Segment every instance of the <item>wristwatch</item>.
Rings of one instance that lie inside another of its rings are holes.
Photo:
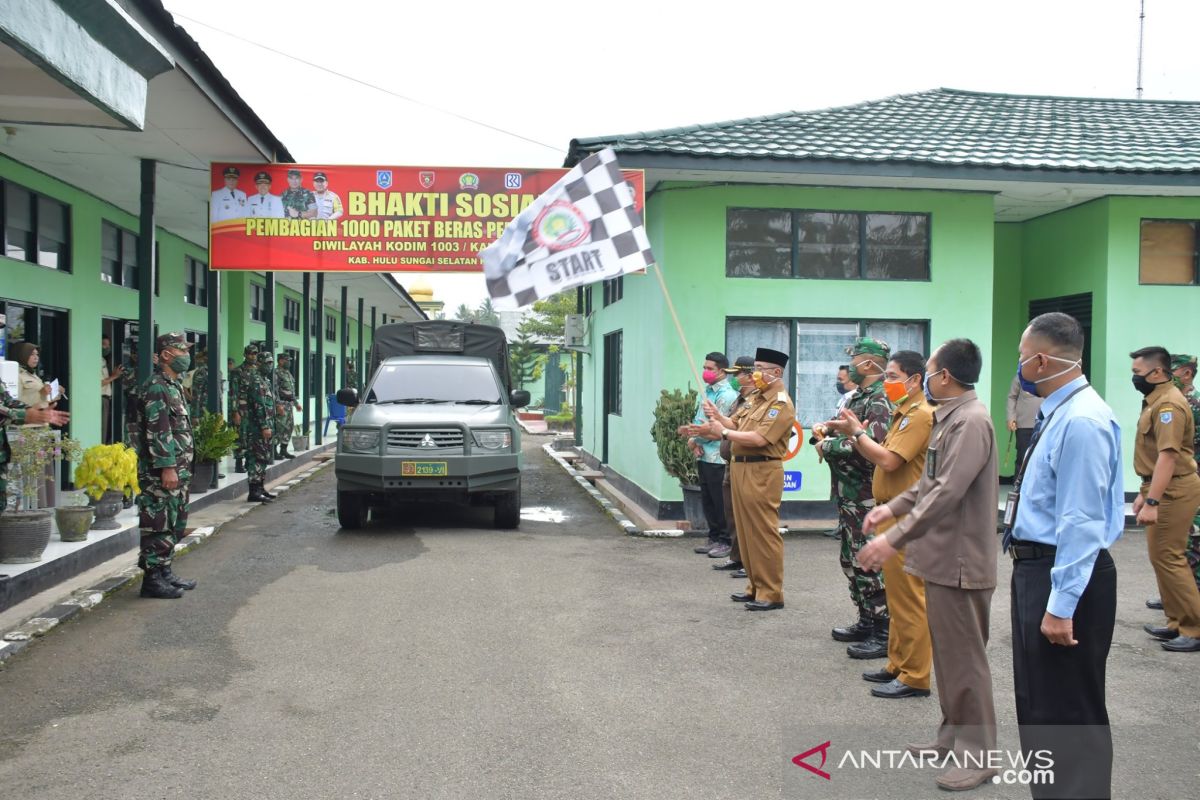
[[[852,434],[852,436],[856,441],[860,437],[866,434],[865,428],[860,429]]]
[[[1157,507],[1161,504],[1159,500],[1147,497],[1144,502],[1146,506]]]
[[[721,438],[724,440],[728,440],[728,436],[731,430],[727,428],[723,428],[721,434]]]

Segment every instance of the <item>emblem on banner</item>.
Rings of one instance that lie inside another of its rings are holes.
[[[555,251],[573,247],[586,241],[590,233],[590,226],[586,218],[580,210],[568,202],[558,201],[545,208],[534,222],[533,233],[535,240],[541,245]]]
[[[433,186],[435,179],[435,172],[431,171],[423,171],[419,173],[419,182],[422,188],[428,189]]]
[[[505,189],[514,190],[522,188],[522,175],[518,172],[510,172],[505,174],[504,179],[504,185]]]
[[[378,187],[385,190],[391,187],[393,183],[393,170],[376,170],[376,180]]]
[[[477,174],[469,172],[461,174],[459,179],[460,183],[460,189],[465,190],[476,190],[479,188],[480,180]]]

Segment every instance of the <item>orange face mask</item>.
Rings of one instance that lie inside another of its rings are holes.
[[[907,396],[907,392],[904,381],[888,381],[884,380],[883,384],[885,392],[890,401],[894,403],[898,403]]]

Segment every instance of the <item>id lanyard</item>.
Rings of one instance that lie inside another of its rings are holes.
[[[1030,442],[1018,471],[1014,479],[1013,490],[1009,493],[1004,512],[1003,521],[1005,528],[1005,541],[1011,539],[1013,526],[1020,496],[1020,490],[1027,467],[1038,443],[1048,427],[1055,414],[1062,408],[1075,396],[1091,385],[1086,383],[1072,392],[1045,418]]]

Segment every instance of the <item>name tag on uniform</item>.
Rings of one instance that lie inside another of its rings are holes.
[[[1015,513],[1018,503],[1019,493],[1014,491],[1010,493],[1007,497],[1003,515],[1003,524],[1007,527],[1011,528],[1015,520]]]
[[[937,449],[932,447],[927,449],[926,462],[926,475],[930,478],[936,478]]]

